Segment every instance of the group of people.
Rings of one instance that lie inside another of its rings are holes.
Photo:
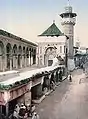
[[[25,105],[22,103],[19,107],[18,103],[15,107],[13,114],[12,113],[9,117],[9,119],[39,119],[39,115],[34,111],[36,110],[32,110],[32,106],[28,105],[30,104]]]

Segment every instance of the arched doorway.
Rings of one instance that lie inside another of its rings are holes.
[[[12,60],[11,51],[12,51],[11,44],[9,42],[6,46],[6,50],[7,58],[7,68],[9,71],[11,67],[12,69],[12,65],[11,62],[12,64]]]
[[[45,64],[43,65],[47,66],[51,66],[53,62],[54,57],[56,57],[56,47],[48,47],[45,52],[44,58],[44,62]]]
[[[4,51],[5,53],[4,45],[2,41],[0,41],[0,71],[3,71],[4,66],[3,68],[4,64],[3,66],[3,61]]]

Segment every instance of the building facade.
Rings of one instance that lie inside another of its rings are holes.
[[[16,36],[12,34],[2,30],[0,30],[0,71],[5,71],[10,70],[17,69],[30,66],[36,63],[36,50],[37,44],[33,43],[29,41]]]
[[[51,26],[40,35],[39,34],[37,44],[38,44],[37,53],[37,65],[44,66],[48,66],[52,65],[53,61],[54,58],[56,57],[60,57],[64,58],[65,56],[65,44],[66,38],[63,34],[58,28],[54,22]]]

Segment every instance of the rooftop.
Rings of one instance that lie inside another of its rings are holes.
[[[37,46],[37,43],[31,42],[33,41],[26,40],[17,36],[10,33],[6,31],[0,29],[0,35],[1,35],[11,38],[25,42],[29,43],[33,45]]]
[[[47,30],[46,30],[40,35],[38,36],[49,36],[53,37],[54,36],[58,36],[56,37],[64,35],[58,28],[54,22],[53,23]]]

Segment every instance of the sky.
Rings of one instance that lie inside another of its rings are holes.
[[[33,41],[37,41],[37,36],[46,30],[53,22],[54,19],[55,21],[55,22],[58,27],[62,32],[63,30],[63,28],[61,24],[61,20],[60,13],[64,12],[64,8],[67,4],[67,1],[69,0],[0,0],[0,29],[1,29],[5,30],[13,34],[21,37],[25,39]],[[70,4],[73,8],[73,11],[77,13],[77,18],[75,28],[75,32],[74,37],[75,35],[75,41],[79,40],[80,41],[82,46],[88,47],[88,0],[70,0]]]

